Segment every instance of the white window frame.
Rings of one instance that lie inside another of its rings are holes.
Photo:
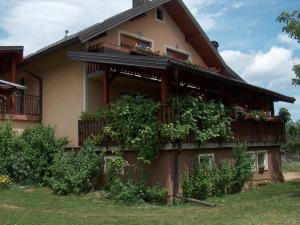
[[[107,173],[108,168],[107,167],[107,160],[122,159],[122,157],[120,156],[104,156],[104,166],[103,170],[104,168],[104,173]],[[119,174],[124,175],[124,168],[121,169]]]
[[[256,164],[257,170],[259,170],[258,165],[258,154],[263,153],[265,154],[264,165],[265,168],[264,169],[266,172],[268,169],[268,151],[266,150],[258,150],[260,151],[256,151]]]
[[[191,61],[192,61],[192,56],[190,55],[193,55],[189,52],[178,48],[177,50],[175,47],[169,45],[165,45],[165,53],[167,56],[167,49],[169,49],[180,53],[188,55],[188,60]]]
[[[201,158],[209,157],[209,160],[211,156],[212,157],[212,161],[208,160],[210,161],[208,162],[210,167],[212,167],[215,163],[215,154],[213,153],[209,153],[205,154],[199,154],[198,156],[198,160],[201,164]]]
[[[141,37],[138,35],[137,34],[122,30],[119,30],[118,41],[118,45],[121,46],[121,36],[122,34],[125,35],[135,38],[148,42],[152,43],[151,44],[151,46],[150,50],[154,51],[154,40],[144,37]]]
[[[165,23],[166,19],[166,13],[164,9],[159,7],[160,8],[156,8],[155,11],[155,19],[156,21],[161,23]],[[163,20],[158,19],[157,16],[157,11],[160,10],[161,10],[163,14]]]
[[[257,161],[256,152],[254,151],[247,151],[247,154],[252,155],[254,155],[250,158],[252,159],[253,158],[254,159],[253,166],[253,171],[257,171]]]

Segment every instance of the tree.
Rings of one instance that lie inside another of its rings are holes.
[[[295,10],[291,13],[287,12],[286,11],[281,13],[277,18],[277,21],[281,23],[285,24],[282,29],[282,31],[288,34],[288,36],[296,40],[297,40],[298,43],[300,43],[300,10]],[[293,84],[296,85],[300,85],[300,64],[296,65],[294,65],[293,70],[295,72],[296,76],[296,78],[292,79]]]
[[[290,121],[291,121],[291,115],[289,111],[285,108],[280,108],[279,113],[278,111],[278,115],[277,117],[286,123]]]
[[[283,147],[283,149],[288,151],[289,152],[300,152],[300,120],[297,122],[291,122],[287,124],[286,129],[286,142]]]

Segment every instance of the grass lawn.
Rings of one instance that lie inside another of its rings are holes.
[[[290,161],[292,162],[286,162],[282,164],[283,173],[284,172],[300,172],[300,160],[299,162],[295,161]]]
[[[270,185],[255,189],[245,193],[227,196],[223,198],[209,199],[218,203],[217,208],[202,208],[197,205],[187,204],[182,204],[175,206],[155,206],[144,204],[130,207],[115,204],[102,198],[100,193],[96,192],[83,196],[66,196],[62,197],[54,195],[49,189],[43,188],[21,187],[16,186],[9,190],[0,190],[0,225],[41,225],[48,224],[63,225],[67,224],[74,225],[112,224],[123,225],[134,224],[139,225],[144,224],[167,225],[226,224],[234,225],[260,224],[265,225],[300,224],[300,182],[289,182],[284,184],[278,184]]]

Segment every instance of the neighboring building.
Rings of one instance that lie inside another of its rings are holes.
[[[0,78],[27,86],[27,90],[22,90],[17,96],[11,97],[8,92],[6,100],[14,102],[0,112],[15,121],[16,130],[37,123],[54,124],[58,136],[68,136],[70,140],[70,147],[79,147],[88,136],[96,132],[95,126],[89,127],[89,124],[79,120],[82,111],[93,112],[97,109],[117,100],[124,93],[141,93],[161,100],[162,105],[166,106],[170,87],[175,78],[185,90],[185,94],[196,92],[203,95],[208,99],[222,99],[225,105],[247,105],[252,109],[259,109],[274,115],[274,102],[281,101],[293,103],[296,99],[249,84],[228,67],[218,52],[218,43],[210,41],[205,33],[181,0],[133,0],[133,8],[50,45],[20,60],[21,49],[0,48]],[[232,159],[231,151],[232,143],[211,142],[199,147],[192,140],[182,144],[182,150],[178,151],[177,145],[166,144],[154,164],[149,169],[149,183],[157,183],[168,188],[171,194],[176,194],[179,190],[179,177],[185,169],[189,169],[195,160],[207,156],[211,162],[218,162],[223,159]],[[236,140],[246,142],[258,165],[263,164],[266,171],[256,173],[255,178],[257,182],[268,180],[281,180],[280,144],[284,141],[284,124],[279,122],[263,122],[247,120],[234,123],[232,128]],[[125,157],[132,163],[136,161],[136,152],[126,152]]]

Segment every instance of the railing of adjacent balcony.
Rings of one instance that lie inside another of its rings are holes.
[[[40,109],[40,98],[39,96],[29,95],[12,95],[14,96],[6,95],[0,95],[0,113],[1,115],[6,114],[12,114],[27,115],[38,116],[41,114]]]
[[[279,121],[267,121],[245,120],[239,120],[237,121],[232,121],[231,125],[234,141],[243,142],[273,142],[280,143],[285,141],[285,126],[283,122]],[[95,136],[101,133],[105,125],[105,121],[95,120],[91,120],[87,121],[83,120],[79,120],[78,123],[79,146],[82,146],[85,140],[89,137]],[[160,112],[159,117],[162,122],[169,122],[173,120],[175,116],[175,112],[170,108],[166,108]],[[182,142],[189,143],[193,143],[196,141],[191,134]],[[226,142],[221,138],[216,138],[218,139],[211,140],[211,142]]]

